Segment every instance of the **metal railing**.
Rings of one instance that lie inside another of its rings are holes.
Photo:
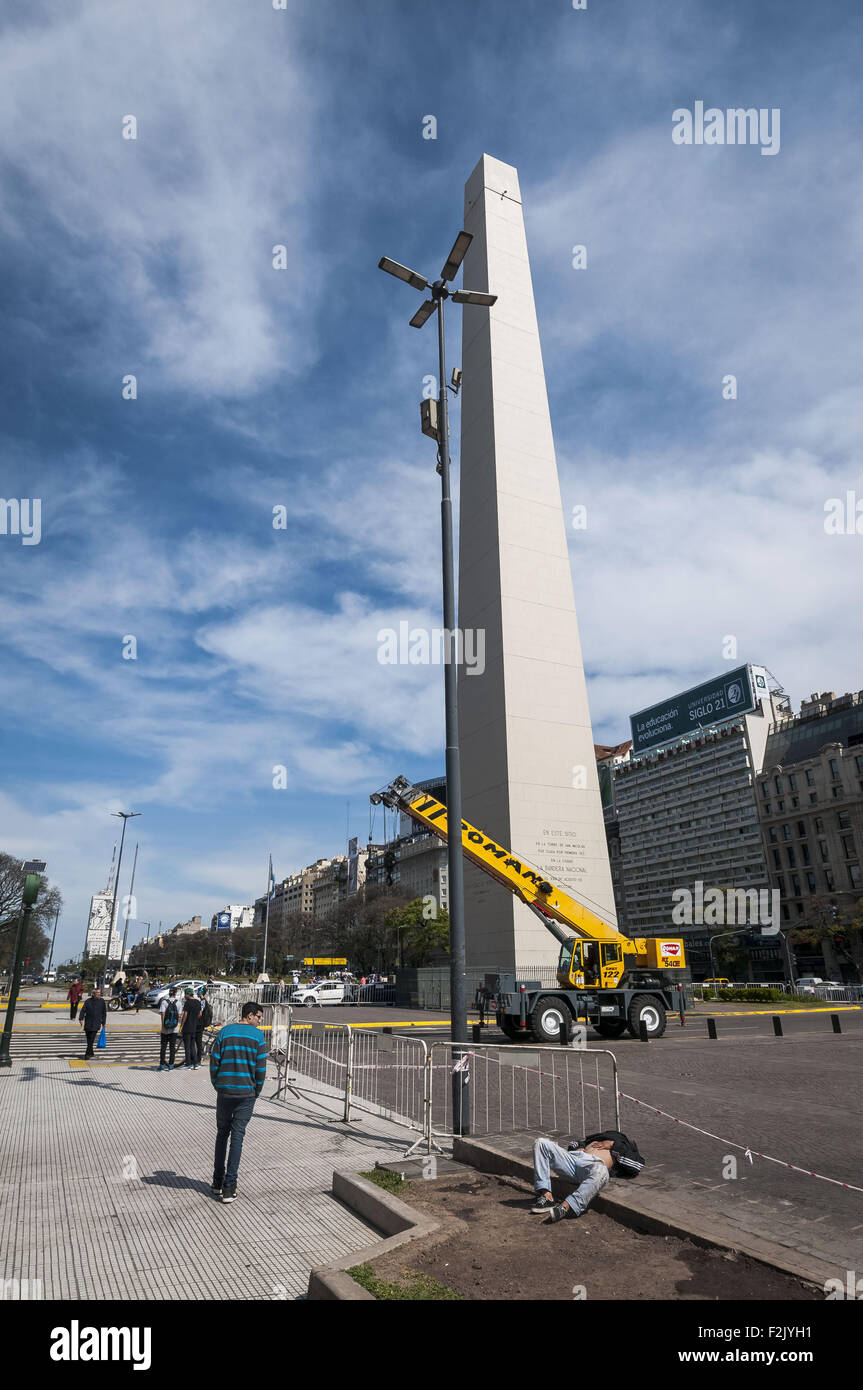
[[[381,1115],[425,1135],[427,1131],[429,1098],[428,1081],[428,1047],[424,1039],[351,1029],[348,1074],[349,1094],[348,1113],[352,1106]]]
[[[537,1131],[584,1135],[620,1125],[619,1089],[616,1057],[610,1051],[543,1045],[483,1044],[455,1044],[451,1042],[432,1042],[429,1057],[429,1119],[426,1136],[430,1152],[434,1139],[453,1135],[453,1079],[456,1067],[466,1067],[469,1073],[469,1133],[482,1136]],[[463,1055],[460,1062],[453,1060],[454,1051]]]
[[[279,1076],[273,1100],[309,1095],[338,1102],[345,1123],[357,1109],[378,1114],[417,1134],[406,1154],[424,1146],[430,1154],[439,1140],[453,1135],[453,1078],[457,1063],[468,1071],[470,1083],[469,1133],[480,1136],[528,1132],[579,1136],[621,1126],[617,1061],[612,1051],[545,1045],[427,1043],[422,1039],[356,1029],[347,1023],[295,1022],[277,1005],[270,1024],[270,1054],[276,1061]]]
[[[349,1065],[351,1058],[351,1027],[347,1024],[312,1021],[305,1024],[292,1023],[287,1032],[287,1049],[284,1059],[284,1065],[280,1067],[277,1088],[272,1099],[281,1099],[286,1091],[299,1095],[309,1091],[343,1101],[343,1117],[346,1122],[350,1119],[351,1075]]]

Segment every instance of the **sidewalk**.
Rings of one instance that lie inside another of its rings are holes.
[[[120,1299],[272,1300],[304,1297],[311,1268],[367,1246],[376,1233],[329,1195],[334,1169],[355,1172],[401,1156],[406,1148],[405,1132],[385,1120],[363,1115],[346,1127],[322,1106],[309,1103],[275,1103],[259,1098],[246,1134],[236,1203],[224,1208],[210,1194],[215,1127],[215,1096],[206,1071],[162,1073],[140,1063],[77,1069],[58,1059],[19,1062],[0,1076],[0,1278],[41,1281],[43,1298]],[[272,1068],[263,1095],[272,1094],[275,1082]]]

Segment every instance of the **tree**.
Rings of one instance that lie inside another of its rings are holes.
[[[852,909],[840,909],[830,897],[818,894],[807,907],[807,924],[792,931],[792,942],[796,945],[806,945],[820,949],[824,957],[825,969],[829,975],[839,974],[838,963],[843,962],[854,970],[859,980],[863,979],[863,899],[859,899]]]
[[[405,905],[390,911],[386,918],[386,925],[396,931],[401,941],[401,959],[403,966],[420,967],[432,956],[441,952],[449,953],[450,927],[449,915],[446,909],[437,908],[435,916],[428,915],[427,899],[417,898]]]
[[[22,895],[26,876],[18,859],[0,851],[0,968],[10,968],[19,921]],[[57,886],[50,886],[47,876],[43,876],[39,895],[31,913],[24,955],[33,964],[47,960],[55,916],[62,906],[62,896]]]

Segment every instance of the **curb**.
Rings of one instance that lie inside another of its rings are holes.
[[[359,1176],[334,1172],[332,1190],[334,1197],[379,1230],[385,1233],[386,1238],[355,1252],[335,1263],[314,1268],[309,1277],[307,1298],[311,1301],[378,1301],[367,1290],[353,1280],[346,1270],[375,1259],[404,1244],[436,1232],[440,1223],[424,1216],[396,1197],[384,1191],[375,1184]]]
[[[663,1198],[654,1192],[644,1196],[613,1194],[606,1192],[595,1197],[592,1205],[594,1209],[631,1228],[644,1233],[669,1236],[687,1240],[703,1248],[739,1253],[782,1273],[793,1276],[822,1291],[826,1280],[835,1277],[836,1269],[814,1256],[806,1256],[767,1239],[749,1233],[743,1238],[731,1223],[716,1217],[705,1218],[698,1230],[674,1211],[674,1197]],[[486,1172],[521,1178],[533,1184],[532,1162],[495,1148],[491,1143],[454,1136],[452,1158]],[[562,1198],[568,1191],[563,1180],[552,1177],[552,1190]]]

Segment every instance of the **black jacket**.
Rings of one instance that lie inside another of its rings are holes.
[[[85,1031],[97,1031],[106,1023],[106,1003],[104,999],[97,999],[91,996],[84,1003],[80,1016],[83,1022]]]

